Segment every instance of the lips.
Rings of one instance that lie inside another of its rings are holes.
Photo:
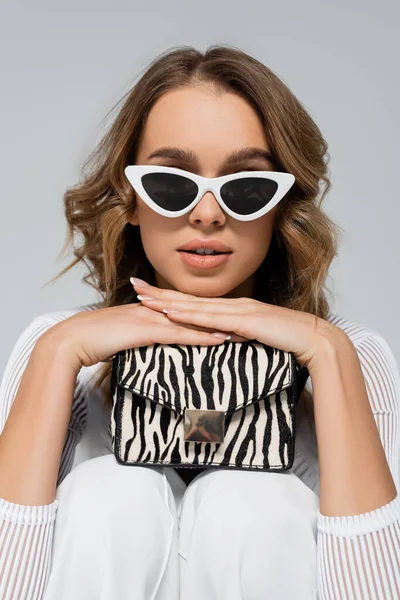
[[[205,248],[214,250],[219,253],[232,253],[232,250],[225,244],[222,241],[213,239],[200,239],[196,238],[184,244],[178,248],[178,251],[194,251],[200,248]]]
[[[224,254],[226,253],[216,251],[214,250],[213,254],[205,253],[204,254],[198,253],[194,250],[179,250],[179,252],[184,252],[197,255],[198,256],[212,256],[217,255]]]
[[[201,255],[196,253],[192,253],[185,251],[180,251],[180,256],[182,260],[187,266],[198,269],[211,269],[222,266],[230,260],[230,255],[233,253],[225,253],[210,255]]]

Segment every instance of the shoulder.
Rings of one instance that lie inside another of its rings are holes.
[[[86,310],[93,310],[100,307],[100,303],[88,304],[54,311],[50,311],[35,315],[29,319],[27,323],[21,327],[14,341],[6,366],[6,372],[19,367],[21,363],[26,363],[36,343],[43,334],[53,326],[81,311]]]
[[[29,320],[16,337],[6,362],[0,382],[0,433],[7,418],[11,406],[13,402],[25,369],[36,343],[43,333],[57,323],[73,315],[82,310],[92,310],[100,306],[97,304],[88,304],[62,310],[46,312],[35,316]],[[78,376],[79,383],[82,382],[82,369]],[[79,389],[75,394],[79,396]],[[76,402],[81,402],[78,397]]]
[[[392,349],[385,337],[380,332],[357,321],[352,320],[336,313],[330,311],[327,320],[344,331],[357,350],[359,357],[365,362],[374,362],[382,367],[383,362],[390,364],[392,370],[397,371],[398,367],[397,362]]]
[[[55,311],[51,311],[39,314],[33,317],[30,324],[36,323],[37,325],[44,324],[51,326],[56,324],[71,317],[80,312],[94,310],[100,308],[100,303],[92,303],[69,308],[60,309]]]
[[[395,356],[391,346],[383,335],[377,331],[360,323],[330,312],[327,320],[343,330],[347,335],[355,347],[357,352],[364,375],[366,379],[369,394],[377,397],[385,397],[387,402],[391,404],[392,409],[399,410],[400,406],[400,373],[399,364]]]
[[[376,337],[381,337],[379,333],[371,328],[357,321],[352,320],[336,313],[337,312],[330,311],[327,318],[327,321],[337,327],[343,330],[356,347],[362,340],[375,338]]]
[[[28,359],[28,357],[38,339],[53,326],[83,311],[92,311],[101,308],[102,303],[93,303],[89,304],[84,304],[41,313],[33,317],[28,325],[22,333],[14,349],[13,353],[20,357],[23,353]],[[75,392],[75,399],[73,407],[73,413],[77,411],[82,412],[82,397],[83,392],[90,393],[89,389],[92,375],[99,365],[95,365],[91,367],[82,367],[79,372],[77,378],[77,384]],[[79,415],[79,419],[83,417],[83,415]]]

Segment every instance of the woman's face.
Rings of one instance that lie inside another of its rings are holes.
[[[255,273],[267,254],[273,230],[277,205],[265,215],[252,221],[239,221],[224,212],[210,190],[189,213],[176,218],[163,217],[154,211],[136,194],[136,210],[129,223],[139,226],[143,246],[148,259],[154,268],[157,287],[176,290],[193,295],[207,297],[253,297],[255,282]],[[182,87],[165,93],[153,106],[148,116],[138,149],[136,164],[169,166],[180,168],[207,177],[216,177],[244,170],[274,170],[272,163],[263,158],[255,158],[227,167],[224,163],[231,152],[248,147],[269,151],[263,128],[256,112],[244,99],[233,93],[218,93],[203,84],[192,87]],[[225,263],[217,267],[205,269],[187,265],[183,260],[178,248],[195,238],[217,240],[227,245],[233,252]],[[155,151],[166,147],[175,147],[189,151],[198,157],[196,163],[158,156],[149,158]]]

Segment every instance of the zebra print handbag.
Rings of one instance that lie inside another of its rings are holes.
[[[108,429],[117,461],[124,465],[151,465],[193,468],[219,467],[271,471],[284,471],[291,468],[294,460],[295,434],[295,406],[309,374],[305,366],[301,367],[295,360],[293,354],[255,341],[229,342],[216,346],[157,344],[124,350],[114,354],[111,377],[112,407]]]

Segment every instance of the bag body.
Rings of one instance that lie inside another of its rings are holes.
[[[184,468],[242,468],[267,471],[284,471],[292,468],[295,445],[295,406],[308,375],[307,369],[296,362],[293,354],[252,340],[245,342],[228,342],[215,346],[160,344],[124,350],[114,355],[111,378],[112,408],[109,427],[114,454],[118,462],[125,465],[154,465]]]

